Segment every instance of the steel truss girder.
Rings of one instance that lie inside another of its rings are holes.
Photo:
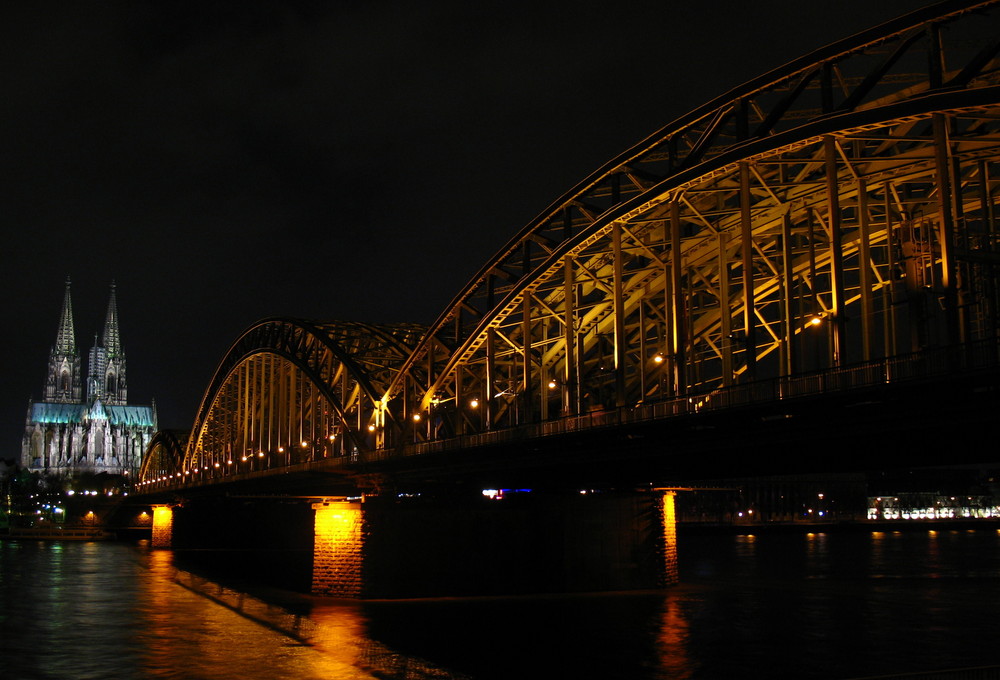
[[[896,279],[889,250],[903,247],[889,235],[895,225],[913,225],[912,214],[938,211],[936,179],[942,169],[934,154],[933,114],[882,123],[887,131],[902,125],[909,132],[905,144],[865,146],[865,134],[855,137],[848,129],[835,138],[825,135],[754,156],[754,172],[741,174],[742,162],[664,192],[661,201],[646,200],[647,211],[634,211],[606,226],[572,251],[552,253],[547,271],[508,299],[487,327],[502,343],[493,353],[491,379],[475,374],[488,363],[483,355],[486,334],[438,374],[444,377],[451,366],[462,366],[468,382],[460,388],[442,380],[434,387],[437,401],[455,402],[458,390],[482,399],[490,379],[505,399],[491,414],[493,427],[522,422],[530,407],[510,397],[526,391],[523,376],[536,376],[531,394],[544,395],[550,376],[560,374],[573,380],[565,356],[565,319],[571,318],[575,336],[578,390],[615,394],[588,405],[609,408],[621,402],[622,356],[611,356],[607,338],[619,338],[632,364],[643,364],[643,346],[656,348],[656,355],[678,353],[666,344],[667,272],[676,263],[667,234],[668,206],[677,206],[677,218],[686,234],[680,241],[680,264],[684,269],[688,370],[696,379],[666,388],[644,368],[629,373],[624,402],[709,390],[729,383],[746,373],[751,362],[782,353],[781,372],[791,374],[792,339],[810,329],[810,320],[824,318],[837,325],[847,355],[846,310],[856,305],[866,309],[862,324],[869,327],[873,298]],[[997,124],[978,107],[969,112],[953,112],[949,155],[956,161],[958,187],[972,187],[985,159],[1000,159],[1000,146],[983,135]],[[958,197],[958,211],[970,215],[980,209],[985,197],[974,192]],[[835,248],[830,225],[831,191],[844,228]],[[842,363],[831,336],[813,341],[834,365]],[[575,304],[566,315],[565,268],[571,262]],[[620,308],[634,312],[628,320],[620,320],[615,312],[616,270],[622,278]],[[739,233],[743,222],[750,223],[750,252],[737,259],[732,252],[746,241]],[[829,280],[835,270],[850,281],[835,300]],[[530,410],[535,418],[562,412],[543,401]],[[942,265],[932,251],[925,250],[923,269],[932,272]],[[873,331],[864,331],[864,353],[847,358],[871,358]],[[794,303],[810,307],[794,316],[789,310],[789,285],[796,288]],[[763,340],[744,347],[747,329],[761,329]],[[612,240],[614,225],[621,225],[618,268]],[[463,414],[452,426],[467,432],[471,421]],[[898,314],[880,302],[875,305],[884,316]],[[786,248],[783,240],[793,238],[809,242]],[[865,202],[864,239],[858,210]],[[916,348],[892,342],[894,352]],[[923,146],[916,146],[918,128],[923,130]],[[795,172],[796,182],[781,181],[790,172]],[[993,206],[997,199],[990,193],[984,201]],[[867,268],[857,258],[866,250]],[[893,332],[883,321],[882,335]],[[746,280],[754,282],[748,297]],[[754,300],[748,317],[747,298]],[[743,316],[742,328],[732,318]]]
[[[388,448],[682,396],[701,401],[727,385],[896,355],[922,348],[997,335],[1000,301],[997,284],[1000,176],[1000,1],[955,1],[934,5],[824,48],[740,86],[672,123],[612,160],[552,204],[501,249],[428,329],[268,320],[247,331],[229,351],[204,395],[183,467],[219,463],[276,412],[313,426],[320,413],[356,448]]]
[[[949,125],[976,118],[980,129],[966,128],[957,158],[995,158],[995,128],[989,122],[998,98],[995,35],[983,25],[998,26],[996,2],[940,4],[934,12],[922,11],[819,51],[739,88],[674,123],[605,166],[556,203],[515,237],[450,305],[397,376],[388,394],[401,394],[410,411],[427,412],[437,403],[460,404],[460,392],[488,402],[489,416],[458,414],[438,430],[459,433],[478,421],[480,429],[514,424],[553,413],[546,403],[529,407],[523,399],[544,400],[547,375],[563,375],[562,413],[569,413],[566,392],[577,390],[575,413],[584,407],[582,379],[615,385],[604,407],[651,396],[645,369],[623,383],[622,366],[640,346],[652,345],[642,324],[660,318],[659,336],[675,335],[683,321],[685,338],[656,342],[675,359],[685,350],[684,366],[698,379],[673,381],[673,393],[726,384],[772,353],[790,353],[789,333],[799,335],[803,328],[778,330],[793,321],[776,317],[768,307],[790,310],[774,296],[785,289],[777,262],[788,268],[797,288],[807,290],[815,313],[831,320],[834,364],[850,358],[844,310],[857,303],[871,313],[874,298],[894,279],[884,263],[858,266],[860,244],[854,222],[840,228],[841,213],[856,211],[857,191],[844,186],[863,179],[877,196],[884,183],[899,214],[897,184],[941,169],[926,132],[934,115],[948,115]],[[668,285],[654,282],[650,268],[630,273],[619,259],[617,279],[612,243],[604,239],[619,230],[623,240],[618,258],[642,258],[666,280],[672,267],[684,266],[685,303],[700,312],[669,322],[670,303],[651,305],[640,288],[666,298]],[[645,223],[667,222],[666,206],[678,201],[684,231],[681,265],[675,265],[665,234],[656,246],[632,232]],[[895,246],[883,225],[902,218],[896,214],[886,219],[866,219],[865,252],[881,257]],[[803,240],[808,229],[811,255],[800,248],[785,253],[778,234],[785,212],[792,217],[788,238]],[[733,255],[728,244],[699,242],[699,229],[724,235],[744,253]],[[644,322],[616,319],[616,309],[643,309]],[[604,379],[606,338],[611,337],[613,376]],[[863,294],[854,280],[842,290],[844,278],[862,276],[869,285]],[[749,238],[732,234],[735,223],[751,224]],[[751,173],[742,182],[731,173],[741,163]],[[710,264],[721,255],[732,258],[723,268]],[[865,144],[864,136],[878,135],[876,150]],[[966,33],[987,37],[977,43],[966,43]],[[713,360],[726,365],[723,372],[709,367]],[[844,147],[861,144],[865,156]],[[741,194],[748,209],[732,202]],[[568,346],[576,356],[559,358]],[[560,304],[570,294],[576,304]],[[577,328],[567,332],[569,318]]]

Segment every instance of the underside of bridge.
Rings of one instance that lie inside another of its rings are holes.
[[[681,458],[731,443],[691,433],[690,419],[728,409],[839,393],[967,373],[995,376],[998,354],[1000,155],[1000,2],[943,2],[827,47],[753,80],[671,123],[611,161],[556,201],[508,242],[429,327],[267,319],[246,330],[225,355],[203,398],[189,439],[171,455],[147,455],[141,483],[152,488],[321,467],[387,471],[393,461],[435,458],[461,468],[461,453],[501,444],[509,451],[557,450],[559,467],[623,436],[592,432],[641,420],[644,435]],[[972,444],[984,421],[954,421]],[[975,388],[995,396],[995,378]],[[764,439],[753,443],[758,455],[767,455]]]

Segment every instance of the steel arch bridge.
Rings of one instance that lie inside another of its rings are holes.
[[[860,366],[868,380],[886,381],[888,369],[941,348],[984,347],[987,364],[997,358],[1000,164],[1000,1],[938,3],[814,52],[739,87],[671,123],[617,157],[558,199],[505,245],[427,328],[269,319],[250,328],[228,351],[206,392],[181,462],[172,467],[149,456],[141,474],[145,484],[230,466],[283,465],[325,457],[368,458],[423,451],[439,442],[485,442],[493,434],[529,426],[538,435],[601,421],[601,413],[667,415],[696,408],[748,385],[775,385],[777,397],[816,374],[841,374]]]

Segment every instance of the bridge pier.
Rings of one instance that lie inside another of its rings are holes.
[[[663,565],[664,585],[674,584],[679,581],[676,522],[675,502],[676,498],[676,491],[666,489],[663,493],[660,503],[660,507],[662,526],[662,540],[664,560]]]
[[[152,547],[155,549],[168,549],[172,546],[173,540],[173,507],[169,505],[154,505],[152,508],[153,515],[152,526]]]
[[[394,598],[630,590],[657,588],[677,582],[677,556],[673,493],[530,493],[524,491],[498,492],[493,498],[455,495],[443,497],[367,498],[365,503],[335,502],[315,503],[312,583],[313,595],[360,598]]]
[[[363,594],[364,517],[361,503],[332,501],[312,504],[315,513],[312,576],[311,592],[315,595],[357,598]]]

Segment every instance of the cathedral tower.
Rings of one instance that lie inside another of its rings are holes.
[[[125,356],[122,350],[119,333],[115,283],[112,283],[105,323],[100,343],[95,339],[95,343],[89,355],[88,396],[89,401],[100,399],[106,404],[127,404],[127,387],[125,369]]]
[[[116,288],[113,282],[102,333],[90,351],[86,384],[86,399],[82,398],[83,376],[80,357],[76,344],[69,283],[67,279],[56,344],[51,351],[43,401],[30,403],[22,446],[22,464],[29,469],[60,475],[69,475],[82,472],[136,475],[140,466],[142,455],[156,429],[156,415],[154,406],[137,406],[127,404],[126,364],[119,331]]]
[[[45,388],[45,401],[56,403],[80,402],[82,380],[81,359],[76,347],[70,288],[71,282],[67,277],[62,309],[56,342],[50,352],[48,375]]]

